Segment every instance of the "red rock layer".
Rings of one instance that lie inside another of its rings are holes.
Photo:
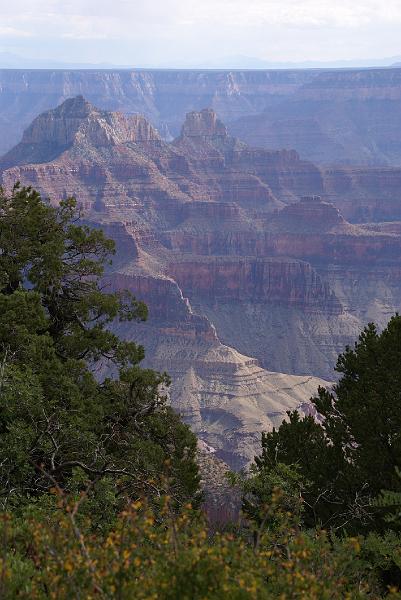
[[[164,234],[165,239],[172,248],[187,253],[206,255],[285,256],[310,261],[314,264],[395,264],[401,259],[401,240],[399,232],[382,227],[379,229],[372,226],[358,227],[346,222],[336,207],[317,196],[309,196],[301,199],[301,201],[287,206],[271,215],[249,219],[249,213],[228,209],[223,212],[218,204],[208,212],[212,215],[211,222],[203,223],[204,208],[202,205],[194,204],[184,220],[174,229]],[[203,227],[195,226],[202,223]]]
[[[327,284],[322,281],[320,277],[308,263],[289,259],[213,258],[205,261],[200,258],[173,263],[168,266],[168,272],[178,283],[185,295],[191,298],[201,298],[211,303],[246,301],[261,303],[275,303],[284,306],[300,307],[306,312],[322,311],[326,314],[339,314],[343,311],[341,305]]]
[[[133,293],[137,299],[146,303],[149,311],[149,317],[153,323],[158,325],[160,335],[167,334],[193,339],[198,338],[203,341],[217,343],[218,341],[215,330],[206,318],[193,313],[187,300],[182,295],[181,291],[176,282],[171,279],[146,275],[126,274],[117,272],[109,275],[104,280],[106,289],[115,290],[127,290]]]

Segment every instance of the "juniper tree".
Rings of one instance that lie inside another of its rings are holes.
[[[169,492],[180,502],[197,496],[198,476],[194,457],[196,449],[195,437],[166,404],[165,390],[169,382],[168,376],[140,366],[145,350],[139,345],[119,339],[110,328],[115,320],[133,321],[146,319],[146,306],[127,293],[106,293],[102,288],[102,274],[114,250],[114,243],[103,235],[102,231],[80,224],[76,201],[70,198],[56,206],[44,202],[35,190],[16,186],[11,194],[0,191],[0,500],[3,508],[12,509],[42,498],[55,484],[70,492],[90,487],[93,504],[101,519],[111,518],[125,499],[164,492],[168,480]],[[96,365],[112,365],[117,376],[98,377]]]

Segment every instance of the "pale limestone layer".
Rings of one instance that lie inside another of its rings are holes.
[[[329,385],[325,381],[309,376],[297,376],[266,371],[253,362],[249,362],[245,356],[237,354],[238,363],[231,364],[231,369],[219,371],[219,364],[215,363],[215,372],[203,370],[201,366],[193,366],[183,373],[176,374],[172,388],[172,397],[174,405],[187,419],[198,436],[217,450],[217,456],[221,457],[234,468],[240,468],[247,465],[260,450],[261,435],[263,431],[271,431],[274,427],[278,427],[286,417],[286,412],[299,407],[302,412],[302,405],[315,395],[319,385]]]
[[[186,419],[200,438],[217,449],[217,456],[222,457],[233,468],[245,467],[260,451],[261,433],[279,426],[286,417],[286,412],[303,406],[317,391],[318,385],[327,383],[312,377],[288,375],[266,371],[257,366],[253,368],[245,365],[240,365],[228,376],[227,374],[203,375],[193,368],[180,377],[176,376],[172,390],[175,406],[186,418],[186,412],[191,410],[191,417]]]
[[[262,431],[270,431],[285,419],[287,411],[298,408],[302,412],[307,412],[310,398],[316,394],[318,387],[330,385],[326,380],[310,376],[298,376],[268,371],[260,367],[256,359],[243,355],[234,349],[217,341],[212,342],[195,337],[186,337],[178,330],[172,335],[149,324],[143,325],[120,326],[119,333],[142,343],[147,351],[145,364],[160,371],[166,370],[171,376],[170,400],[172,405],[182,416],[199,438],[215,449],[217,457],[221,458],[234,469],[246,467],[260,451]]]

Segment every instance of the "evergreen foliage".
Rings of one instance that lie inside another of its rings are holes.
[[[0,190],[0,597],[6,600],[87,599],[221,600],[324,600],[401,599],[401,519],[401,317],[395,316],[381,334],[371,323],[362,333],[354,348],[341,354],[336,365],[341,378],[331,391],[321,388],[313,401],[317,418],[292,412],[279,428],[262,436],[262,451],[248,473],[231,474],[232,482],[243,490],[243,520],[230,526],[230,534],[213,534],[200,512],[195,437],[166,404],[167,375],[140,367],[144,348],[113,335],[113,322],[146,319],[146,307],[128,293],[106,293],[102,288],[102,275],[115,246],[100,231],[80,224],[75,200],[69,199],[52,208],[33,189],[16,186],[10,196]]]
[[[289,413],[289,420],[281,425],[277,430],[264,434],[262,442],[263,452],[256,462],[258,470],[270,468],[277,462],[298,466],[301,473],[311,484],[304,496],[306,508],[305,523],[355,532],[382,530],[385,526],[382,513],[373,501],[384,489],[401,492],[401,482],[396,470],[401,468],[401,316],[395,315],[380,334],[372,323],[364,329],[354,348],[348,348],[339,357],[336,369],[342,376],[332,390],[320,388],[317,396],[311,400],[321,418],[317,420],[310,416],[301,417],[297,411]]]
[[[401,527],[401,491],[387,490],[382,490],[381,494],[377,497],[373,503],[373,505],[377,507],[385,510],[385,514],[384,518],[387,522],[399,527]],[[396,467],[397,475],[401,481],[401,471]]]
[[[145,320],[146,306],[127,293],[104,293],[101,276],[115,245],[100,230],[79,224],[75,199],[68,199],[55,208],[43,202],[38,193],[33,190],[16,186],[12,195],[0,194],[0,501],[3,509],[15,510],[40,499],[56,484],[69,492],[79,491],[90,482],[92,503],[100,524],[106,524],[128,499],[165,492],[162,481],[168,472],[171,492],[179,503],[195,498],[199,486],[195,460],[196,438],[166,404],[165,391],[169,383],[167,375],[139,367],[145,353],[141,346],[120,340],[110,329],[114,320]],[[115,377],[99,377],[108,364],[119,374]]]

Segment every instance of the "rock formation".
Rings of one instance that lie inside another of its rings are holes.
[[[170,143],[164,142],[146,119],[98,110],[80,96],[38,117],[26,131],[21,142],[3,158],[1,180],[8,189],[18,180],[39,190],[54,201],[74,194],[84,209],[85,219],[116,239],[118,253],[105,282],[113,289],[127,288],[150,306],[149,323],[118,326],[120,335],[140,341],[147,350],[146,364],[172,374],[171,401],[204,442],[216,448],[216,454],[235,469],[246,465],[258,449],[260,432],[280,423],[287,410],[299,406],[308,411],[307,400],[325,380],[333,380],[336,355],[355,339],[363,325],[371,318],[381,324],[401,305],[401,227],[398,223],[350,224],[342,214],[336,199],[342,195],[331,185],[323,171],[293,151],[271,151],[252,148],[228,134],[226,127],[210,109],[188,114],[179,136]]]
[[[315,393],[319,385],[327,385],[327,381],[311,376],[299,376],[267,371],[260,367],[256,359],[240,354],[237,350],[221,343],[214,327],[206,316],[195,313],[175,281],[167,277],[144,275],[124,268],[122,272],[116,272],[108,276],[105,282],[109,289],[128,289],[149,306],[149,319],[145,324],[119,325],[115,330],[124,338],[134,340],[145,347],[146,355],[144,364],[160,371],[167,371],[172,379],[170,394],[172,404],[201,440],[216,449],[216,457],[224,460],[231,468],[238,469],[245,467],[259,450],[261,433],[279,425],[288,411],[299,407],[302,413],[306,410],[307,400]]]
[[[275,98],[270,98],[258,114],[243,116],[230,126],[231,132],[251,144],[268,148],[294,147],[303,157],[321,164],[364,165],[401,165],[401,112],[400,108],[401,88],[401,68],[387,69],[344,70],[318,71],[307,81],[295,89],[293,93],[281,97],[280,102]]]
[[[397,68],[374,69],[320,70],[231,71],[127,70],[120,71],[22,70],[0,70],[0,154],[6,152],[20,139],[22,131],[38,114],[59,104],[70,97],[82,94],[91,102],[102,109],[143,114],[162,132],[166,140],[177,136],[186,113],[212,107],[232,133],[254,146],[271,149],[294,148],[302,157],[321,164],[374,165],[401,166],[401,69]]]
[[[216,456],[214,448],[199,440],[198,443],[198,463],[201,480],[200,485],[204,495],[203,510],[206,516],[210,528],[219,530],[229,522],[232,523],[238,522],[241,518],[241,491],[238,487],[234,488],[229,481],[227,476],[230,470],[227,464]]]
[[[359,223],[401,220],[400,192],[401,188],[401,169],[393,167],[329,167],[322,170],[322,174],[324,181],[325,197],[336,204],[348,220]]]
[[[129,70],[117,71],[27,70],[0,70],[0,155],[19,141],[23,130],[37,115],[58,105],[68,98],[81,95],[100,108],[109,110],[143,114],[163,132],[165,138],[178,136],[186,112],[212,106],[224,121],[232,121],[244,115],[259,113],[266,105],[266,98],[289,95],[311,79],[312,71],[229,72],[225,71],[135,71]]]
[[[120,113],[112,113],[98,110],[82,97],[78,96],[67,100],[61,105],[55,109],[39,115],[24,132],[21,142],[1,159],[1,164],[3,168],[20,164],[37,163],[45,163],[51,161],[75,144],[87,145],[97,147],[101,147],[120,144],[127,142],[147,142],[160,140],[159,133],[141,116],[127,117]]]

